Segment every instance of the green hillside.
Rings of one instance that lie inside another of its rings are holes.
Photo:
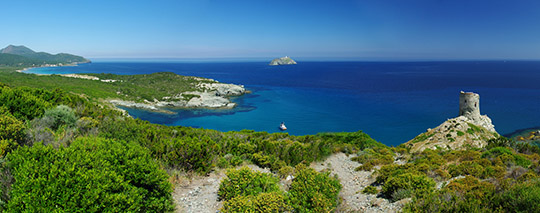
[[[83,57],[65,53],[53,54],[48,53],[44,52],[36,52],[24,46],[18,46],[10,45],[0,50],[0,66],[16,66],[20,67],[35,66],[39,66],[47,64],[52,64],[54,65],[61,64],[87,63],[91,61]]]
[[[0,53],[0,66],[22,67],[27,66],[41,65],[46,63],[44,63],[38,60],[18,55],[5,53]]]

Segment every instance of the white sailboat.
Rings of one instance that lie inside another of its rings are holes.
[[[284,123],[285,122],[281,122],[280,127],[279,125],[279,129],[283,131],[286,130],[287,130],[287,128]]]

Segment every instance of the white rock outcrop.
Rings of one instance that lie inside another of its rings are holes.
[[[154,100],[152,101],[144,100],[144,103],[138,103],[133,101],[113,100],[109,100],[109,102],[115,105],[123,106],[133,108],[138,108],[157,112],[172,113],[172,112],[162,108],[233,108],[237,105],[228,99],[228,97],[233,96],[238,96],[246,93],[246,90],[243,85],[228,84],[215,81],[211,83],[198,83],[195,89],[198,91],[191,91],[178,94],[173,97],[163,97],[163,101]],[[192,97],[186,101],[185,97]]]
[[[468,92],[469,93],[462,92],[460,94],[460,107],[459,116],[455,118],[449,119],[433,129],[429,129],[424,133],[423,133],[404,144],[411,148],[411,152],[420,152],[426,149],[448,149],[455,150],[464,149],[468,147],[484,147],[489,139],[495,138],[499,136],[494,127],[490,118],[486,115],[481,115],[479,108],[479,94]]]

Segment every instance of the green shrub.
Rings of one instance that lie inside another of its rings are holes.
[[[0,107],[0,157],[2,157],[6,154],[15,149],[20,144],[24,142],[25,138],[25,133],[24,135],[25,127],[24,123],[20,121],[4,109],[5,108]]]
[[[50,103],[40,97],[40,95],[35,93],[47,93],[42,90],[33,90],[25,87],[15,88],[11,88],[0,84],[0,106],[5,106],[8,111],[14,115],[18,119],[23,120],[30,120],[37,117],[41,116],[45,110],[51,107]]]
[[[256,195],[260,193],[269,192],[274,192],[279,190],[279,186],[276,184],[279,182],[278,178],[274,177],[270,174],[254,171],[247,167],[243,167],[239,169],[231,169],[226,172],[227,178],[223,179],[220,184],[218,192],[219,199],[227,201],[235,197],[240,196]]]
[[[368,186],[364,188],[362,192],[366,194],[377,194],[378,192],[377,188],[373,186]]]
[[[224,212],[284,212],[290,210],[286,197],[283,193],[277,192],[271,192],[267,193],[261,193],[257,195],[238,196],[224,202],[221,211]]]
[[[24,133],[25,127],[23,122],[19,120],[5,109],[4,107],[0,107],[0,140],[3,139],[7,140],[9,139],[15,141],[20,142],[24,141],[25,134]]]
[[[475,177],[469,175],[464,178],[455,180],[446,185],[445,189],[452,190],[450,191],[456,192],[461,195],[465,195],[480,201],[490,197],[495,188],[494,185],[488,182],[482,181]]]
[[[181,137],[171,139],[170,144],[168,144],[170,151],[166,153],[166,157],[165,161],[172,166],[179,166],[184,169],[188,171],[195,171],[199,173],[205,174],[211,171],[214,165],[213,162],[219,152],[219,145],[213,140],[207,136],[202,136],[201,138]]]
[[[131,211],[144,212],[158,212],[169,211],[174,208],[171,195],[172,188],[167,179],[167,175],[149,155],[145,149],[136,144],[115,141],[99,138],[79,138],[66,148],[55,149],[51,146],[36,144],[31,147],[24,146],[8,154],[6,158],[11,172],[15,181],[10,192],[11,198],[7,204],[7,212],[102,212],[127,212]]]
[[[394,155],[392,151],[390,149],[386,148],[374,147],[376,148],[367,148],[362,151],[359,152],[357,157],[352,158],[353,161],[356,161],[363,164],[363,167],[359,168],[359,170],[364,170],[366,171],[371,170],[372,167],[378,165],[384,165],[393,163],[394,159]]]
[[[289,194],[290,202],[295,211],[300,212],[330,212],[334,210],[338,203],[338,194],[342,187],[337,178],[331,177],[329,173],[320,173],[311,168],[303,168],[299,169],[297,168],[296,176],[293,181],[290,187]]]
[[[290,166],[285,166],[280,169],[279,168],[278,175],[281,177],[279,178],[284,178],[288,176],[293,174],[294,170],[294,168]]]
[[[512,166],[514,164],[526,168],[532,164],[532,162],[526,158],[519,154],[514,154],[514,152],[511,148],[503,147],[494,147],[483,153],[482,156],[484,158],[493,159],[499,157],[500,157],[503,162],[504,163],[508,166]]]
[[[427,195],[420,198],[414,198],[412,203],[407,204],[403,210],[405,212],[495,212],[500,209],[490,207],[490,200],[495,189],[492,183],[485,182],[471,176],[467,176],[464,178],[455,180],[451,182],[441,190],[432,192]]]
[[[76,121],[77,121],[77,118],[73,110],[67,106],[63,105],[60,105],[55,108],[45,110],[43,117],[47,118],[51,118],[52,123],[51,124],[51,129],[55,130],[64,125],[70,127],[74,126]]]
[[[421,198],[413,198],[412,202],[406,204],[402,210],[405,212],[455,212],[483,212],[487,213],[496,212],[486,205],[489,201],[485,201],[485,203],[479,204],[478,201],[480,200],[464,197],[455,192],[444,190],[446,191],[440,191],[434,192]]]
[[[380,168],[376,173],[378,174],[376,178],[376,183],[381,184],[385,183],[388,179],[394,176],[401,174],[407,173],[422,174],[421,172],[417,171],[415,165],[411,164],[398,165],[396,164],[388,164],[390,165],[385,165]]]
[[[393,202],[398,201],[403,199],[412,197],[413,193],[413,190],[411,189],[399,189],[395,191],[394,191],[391,196],[390,200]]]
[[[399,190],[411,190],[412,194],[418,197],[421,197],[425,195],[430,193],[434,189],[435,183],[432,179],[428,177],[423,174],[404,173],[399,175],[390,177],[384,184],[382,188],[382,194],[389,198],[392,198],[392,195]]]
[[[538,212],[540,209],[540,180],[536,178],[536,180],[515,185],[504,191],[495,195],[491,202],[494,209],[499,209],[503,211],[510,212]]]
[[[229,165],[229,161],[228,159],[224,157],[220,157],[217,161],[217,166],[220,168],[225,168],[229,167],[230,163]]]
[[[230,162],[231,166],[238,166],[242,164],[243,163],[243,159],[241,157],[237,156],[232,156],[232,159],[231,157]]]

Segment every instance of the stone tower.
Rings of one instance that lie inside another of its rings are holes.
[[[479,102],[479,98],[480,98],[478,94],[471,92],[465,92],[461,91],[460,93],[459,104],[459,116],[464,116],[473,119],[480,117]]]

